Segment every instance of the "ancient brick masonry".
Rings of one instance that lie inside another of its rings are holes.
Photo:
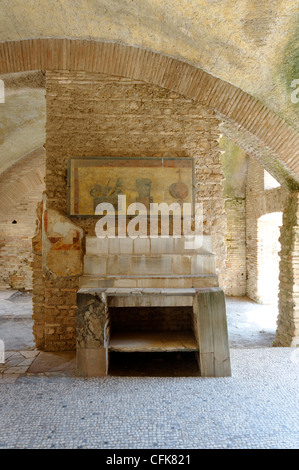
[[[46,139],[46,196],[47,210],[54,210],[61,214],[67,215],[67,162],[69,157],[78,156],[164,157],[194,157],[196,178],[195,200],[203,203],[204,215],[204,233],[213,235],[214,249],[217,255],[217,268],[221,284],[226,252],[224,239],[226,228],[222,181],[223,177],[219,146],[219,122],[212,110],[183,97],[176,93],[138,81],[105,75],[80,72],[47,72],[46,88],[47,110]],[[47,350],[73,349],[75,345],[75,318],[76,304],[75,295],[78,288],[78,275],[55,276],[52,272],[44,273],[43,281],[44,297],[44,339],[39,342]],[[94,235],[95,218],[77,219],[78,229],[83,229],[83,235]],[[36,270],[34,277],[35,291],[39,277]],[[39,334],[41,339],[42,323],[39,319]],[[42,301],[37,310],[42,310]]]
[[[42,270],[41,261],[41,257],[35,254],[34,267],[33,292],[33,318],[34,322],[33,331],[37,348],[50,351],[61,350],[71,350],[75,348],[76,320],[76,293],[78,289],[77,278],[60,279],[52,275],[44,276]]]
[[[260,301],[257,284],[258,280],[258,219],[262,216],[274,212],[281,212],[284,210],[289,193],[287,189],[280,187],[268,190],[264,190],[264,168],[255,160],[250,158],[248,168],[246,192],[246,236],[247,250],[246,254],[247,260],[247,293],[250,298],[256,301]]]
[[[280,262],[280,274],[279,279],[280,283],[279,306],[279,316],[278,316],[276,337],[274,346],[299,346],[299,295],[298,291],[299,261],[299,192],[291,192],[283,214],[283,225],[281,229],[280,239],[281,243]]]
[[[246,199],[246,182],[248,161],[248,157],[245,152],[238,147],[230,140],[223,136],[220,141],[220,145],[223,154],[221,158],[225,175],[223,196],[225,200],[225,207],[227,223],[227,229],[225,238],[227,249],[225,280],[225,295],[240,296],[246,295],[246,213],[245,209]]]
[[[245,242],[246,234],[245,198],[227,198],[225,202],[225,206],[227,218],[227,231],[226,238],[227,254],[226,263],[225,286],[225,293],[229,296],[242,296],[246,295],[246,246]]]
[[[39,349],[44,349],[45,345],[45,297],[44,293],[45,289],[44,280],[42,270],[42,255],[35,253],[33,257],[32,267],[33,271],[33,317],[32,315],[34,321],[33,330],[36,346]]]
[[[281,187],[275,189],[265,190],[264,185],[264,170],[255,160],[250,160],[247,179],[246,200],[247,272],[248,277],[247,284],[247,295],[258,302],[259,299],[257,284],[258,276],[258,237],[257,224],[260,216],[274,212],[283,212],[283,223],[281,227],[279,240],[281,244],[279,270],[279,311],[276,335],[274,346],[298,346],[299,325],[298,290],[298,207],[299,199],[298,192]]]
[[[1,266],[0,279],[0,288],[8,288],[24,290],[31,290],[32,286],[32,269],[31,265],[33,258],[31,251],[31,239],[35,232],[36,206],[40,202],[43,189],[44,191],[45,154],[44,149],[40,148],[26,156],[6,170],[0,177],[0,262]]]
[[[248,151],[251,155],[259,154],[258,148],[271,150],[269,163],[269,151],[261,152],[260,160],[265,167],[270,166],[275,177],[289,179],[290,175],[298,182],[297,174],[299,165],[299,156],[298,133],[260,101],[247,94],[237,87],[233,86],[227,81],[222,81],[190,64],[159,53],[133,46],[107,41],[77,40],[51,37],[46,39],[35,39],[11,41],[5,41],[0,44],[0,66],[2,73],[9,73],[30,70],[84,70],[94,73],[109,73],[115,76],[129,77],[167,88],[213,108],[225,119],[226,123],[232,123],[242,137],[243,149],[249,134],[255,139],[254,149],[250,143]],[[281,162],[285,162],[288,168],[284,168]],[[246,55],[245,61],[248,62],[248,55]],[[207,61],[210,62],[210,54]]]

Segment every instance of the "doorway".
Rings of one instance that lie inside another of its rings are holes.
[[[257,290],[260,303],[277,305],[279,288],[279,260],[280,244],[279,240],[280,232],[280,227],[282,224],[282,212],[273,212],[262,216],[258,219],[257,232],[257,247],[258,251],[257,256]]]

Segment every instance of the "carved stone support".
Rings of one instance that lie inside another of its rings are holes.
[[[106,297],[104,293],[98,294],[90,289],[87,293],[78,292],[77,297],[77,352],[76,356],[77,366],[77,376],[94,377],[106,376],[108,373],[108,359],[109,325],[109,318]]]
[[[229,346],[224,292],[218,288],[210,288],[196,293],[193,305],[194,317],[195,334],[197,338],[199,346],[199,363],[202,377],[224,377],[231,376],[231,372]]]

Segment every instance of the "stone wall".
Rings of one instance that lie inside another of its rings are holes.
[[[281,229],[280,240],[281,244],[280,261],[279,287],[280,291],[279,296],[279,311],[276,335],[274,346],[295,347],[299,347],[299,301],[298,284],[299,272],[298,268],[299,264],[299,192],[291,192],[290,194],[283,213],[283,225]]]
[[[75,225],[60,213],[54,210],[48,209],[46,205],[46,198],[44,194],[43,201],[38,205],[36,234],[32,240],[33,262],[33,316],[34,322],[33,329],[36,345],[39,349],[54,350],[70,350],[75,348],[76,320],[76,293],[78,289],[78,276],[82,271],[82,230]]]
[[[226,263],[225,294],[228,296],[242,296],[246,295],[246,226],[245,203],[245,199],[239,198],[226,198],[225,203],[225,207],[227,218],[227,231],[226,235],[227,255]]]
[[[177,94],[156,86],[147,85],[142,82],[105,75],[80,72],[48,72],[46,78],[47,119],[46,130],[46,189],[47,209],[57,211],[62,214],[67,214],[67,162],[69,157],[80,156],[163,157],[194,157],[196,178],[195,199],[204,204],[204,233],[213,235],[214,250],[217,255],[217,266],[220,282],[224,281],[223,273],[225,266],[226,247],[224,241],[226,226],[222,186],[223,174],[219,145],[219,122],[213,111]],[[75,315],[75,293],[78,286],[78,276],[57,276],[49,272],[44,274],[45,301],[44,305],[45,319],[45,335],[44,342],[46,350],[72,349],[75,345],[74,341]],[[84,236],[93,235],[96,219],[92,217],[76,219],[79,228],[83,229]]]
[[[225,179],[223,183],[224,189],[223,195],[224,195],[227,224],[227,228],[225,240],[227,251],[225,279],[225,293],[229,296],[242,296],[246,295],[246,215],[245,211],[246,185],[248,158],[246,153],[225,137],[222,137],[220,141],[220,147],[223,153],[221,160],[223,164]]]

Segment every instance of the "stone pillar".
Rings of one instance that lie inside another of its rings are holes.
[[[283,214],[283,225],[281,228],[280,237],[281,249],[280,253],[279,300],[279,313],[277,323],[276,337],[273,345],[281,347],[294,347],[299,346],[299,191],[293,191],[290,195]]]
[[[47,199],[44,195],[43,202],[42,227],[41,237],[42,269],[42,282],[44,293],[43,321],[44,325],[44,351],[74,350],[76,345],[76,294],[78,290],[79,278],[83,271],[83,230],[75,224],[62,213],[47,207]],[[38,299],[34,297],[34,309]],[[37,333],[35,324],[35,335]]]
[[[42,267],[42,222],[43,204],[42,202],[38,204],[36,215],[37,213],[36,229],[36,233],[32,240],[32,247],[33,259],[32,264],[33,274],[32,278],[33,290],[33,313],[32,317],[34,322],[33,325],[33,332],[36,349],[43,350],[45,346],[45,288]]]
[[[105,294],[97,294],[94,290],[82,289],[77,293],[77,350],[76,354],[77,370],[77,375],[87,377],[99,377],[108,375],[108,347],[110,330],[107,302]]]
[[[199,361],[201,376],[206,377],[224,377],[231,376],[231,372],[229,346],[227,325],[225,299],[224,292],[219,288],[203,289],[195,294],[193,305],[195,333],[199,346]]]

